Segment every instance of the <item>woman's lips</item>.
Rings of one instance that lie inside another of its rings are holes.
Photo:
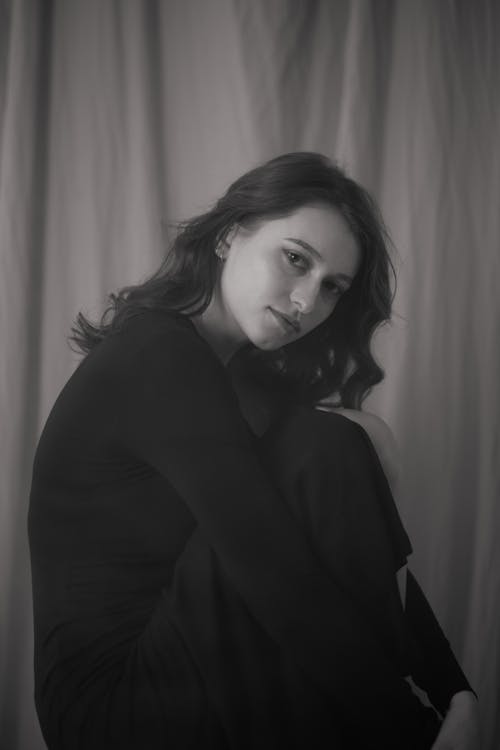
[[[280,324],[283,329],[288,333],[292,332],[296,334],[300,332],[300,325],[297,321],[286,315],[270,307],[269,309]]]

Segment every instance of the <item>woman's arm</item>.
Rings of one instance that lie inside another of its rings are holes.
[[[406,621],[417,646],[412,663],[412,676],[416,684],[427,692],[431,701],[442,715],[446,714],[453,696],[463,691],[473,691],[455,657],[448,641],[427,599],[412,572],[408,569],[405,610]]]
[[[414,678],[416,683],[427,691],[434,705],[443,716],[451,704],[453,695],[465,692],[475,695],[456,659],[446,638],[421,588],[411,571],[405,567],[403,571],[405,580],[403,602],[406,619],[420,647],[423,658],[414,664]],[[398,445],[390,428],[382,419],[373,414],[347,409],[335,409],[335,411],[360,424],[368,434],[376,450],[392,490],[397,486],[400,474],[400,458]]]
[[[446,719],[432,750],[460,750],[477,749],[479,745],[477,698],[455,657],[449,643],[436,618],[423,592],[411,571],[405,565],[398,573],[398,581],[406,619],[418,648],[412,667],[412,677],[417,685],[426,691],[432,703]],[[396,495],[401,470],[399,449],[392,431],[382,419],[373,414],[352,409],[330,408],[326,405],[318,408],[343,415],[362,426],[372,441],[392,491]]]
[[[405,613],[407,621],[415,640],[417,648],[414,653],[414,660],[412,666],[412,676],[416,684],[427,692],[429,698],[444,718],[443,724],[432,750],[478,750],[480,743],[477,697],[456,659],[448,641],[439,624],[426,598],[412,572],[408,569],[408,576]]]

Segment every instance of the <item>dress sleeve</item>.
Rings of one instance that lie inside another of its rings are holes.
[[[180,326],[168,325],[159,337],[148,339],[128,367],[125,380],[122,438],[130,451],[158,470],[186,503],[234,587],[266,632],[328,693],[358,720],[394,733],[396,715],[408,732],[414,718],[412,698],[404,681],[381,650],[372,631],[349,598],[341,591],[326,571],[277,491],[271,486],[255,451],[250,434],[241,416],[225,370],[200,336]],[[345,659],[346,649],[352,658]]]
[[[421,588],[412,573],[408,569],[406,592],[405,616],[416,645],[412,665],[412,677],[417,685],[426,691],[432,703],[444,717],[447,712],[451,698],[455,693],[465,690],[474,692],[455,657],[449,643],[438,622]]]

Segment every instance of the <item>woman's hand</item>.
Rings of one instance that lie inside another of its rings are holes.
[[[480,736],[477,700],[471,691],[461,691],[453,696],[449,708],[437,737],[430,750],[480,750]]]

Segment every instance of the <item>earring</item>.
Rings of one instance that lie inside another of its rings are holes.
[[[229,244],[224,240],[223,240],[216,246],[215,251],[215,253],[218,258],[222,261],[226,260],[225,252],[224,248],[228,248]]]

